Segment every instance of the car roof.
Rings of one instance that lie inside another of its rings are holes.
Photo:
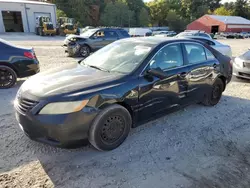
[[[156,46],[163,43],[181,42],[185,42],[186,41],[199,43],[200,42],[192,39],[182,38],[174,38],[158,37],[151,36],[149,37],[135,37],[127,38],[119,40],[120,41],[135,42],[139,42],[147,44],[152,44]]]
[[[186,35],[188,36],[183,36],[184,40],[186,38],[199,39],[203,39],[213,41],[211,38],[209,38],[201,36],[196,36],[198,35],[194,36],[196,35],[190,36],[192,35]],[[182,38],[181,36],[180,38]]]

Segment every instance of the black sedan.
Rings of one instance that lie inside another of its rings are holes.
[[[40,71],[39,70],[39,63],[36,57],[34,50],[31,48],[18,47],[13,45],[2,39],[0,39],[0,89],[3,89],[12,87],[16,82],[17,78],[21,78],[30,76],[35,74]]]
[[[100,150],[111,150],[121,145],[128,135],[131,127],[136,127],[138,124],[193,103],[201,103],[205,105],[212,106],[218,103],[227,84],[231,80],[232,74],[231,59],[223,55],[207,45],[194,40],[182,39],[169,40],[157,38],[146,37],[144,38],[133,38],[117,41],[103,48],[77,64],[73,64],[36,75],[24,83],[20,89],[15,100],[16,117],[21,128],[31,139],[63,147],[68,146],[76,142],[88,139],[93,146]]]

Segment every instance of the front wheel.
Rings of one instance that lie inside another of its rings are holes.
[[[205,106],[215,106],[220,101],[223,91],[224,85],[222,80],[221,79],[217,79],[214,83],[212,87],[212,88],[211,92],[207,94],[202,102]]]
[[[17,78],[17,76],[14,70],[7,66],[0,66],[0,89],[5,89],[10,88],[14,85],[15,85]]]
[[[81,57],[85,58],[89,56],[90,54],[90,48],[86,45],[84,45],[80,47],[79,53]]]
[[[122,144],[124,142],[128,135],[132,124],[132,119],[130,114],[127,109],[122,106],[118,105],[113,105],[105,109],[98,115],[90,128],[89,133],[89,142],[97,149],[103,151],[107,151],[112,150],[116,148]]]

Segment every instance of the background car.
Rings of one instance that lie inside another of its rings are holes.
[[[39,63],[37,59],[34,51],[33,48],[28,48],[20,47],[13,45],[6,41],[2,39],[0,39],[0,89],[3,89],[12,87],[16,82],[17,78],[21,78],[30,76],[35,74],[40,71],[39,70]]]
[[[249,50],[243,54],[239,56],[234,59],[233,68],[233,75],[234,75],[239,78],[243,78],[250,79],[250,50]]]
[[[184,36],[184,38],[187,38],[197,40],[205,43],[218,51],[224,55],[229,56],[231,59],[232,57],[232,51],[230,46],[228,45],[223,44],[215,40],[207,38],[207,37],[191,36]]]
[[[14,103],[16,111],[16,118],[21,128],[31,139],[63,147],[75,142],[88,139],[93,146],[100,150],[111,150],[116,148],[124,142],[128,135],[131,127],[135,127],[144,122],[193,103],[202,103],[208,106],[215,106],[220,100],[221,96],[232,76],[230,58],[223,55],[209,46],[198,41],[187,39],[176,39],[168,40],[157,37],[142,37],[119,40],[99,50],[77,64],[71,64],[41,73],[26,81],[19,90]]]
[[[208,34],[203,31],[188,30],[187,30],[183,32],[182,32],[175,36],[176,38],[180,38],[188,36],[198,36],[206,38],[212,39],[211,35]]]
[[[67,36],[64,42],[64,45],[66,48],[65,52],[69,54],[68,55],[72,57],[75,56],[80,56],[85,58],[89,56],[91,52],[93,52],[117,40],[130,37],[128,33],[128,32],[123,29],[115,28],[97,28],[95,29],[90,29],[86,31],[80,35],[71,35]]]

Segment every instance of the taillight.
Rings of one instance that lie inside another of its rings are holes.
[[[34,53],[32,52],[24,52],[24,56],[31,59],[35,59],[36,57]]]

